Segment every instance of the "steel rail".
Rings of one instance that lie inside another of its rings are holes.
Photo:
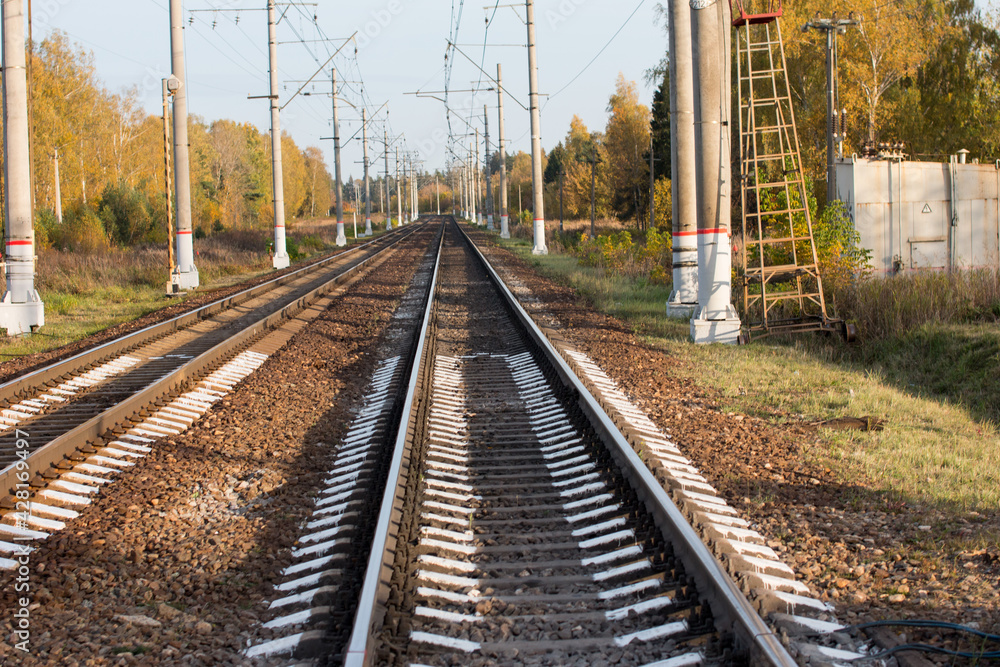
[[[118,428],[121,423],[165,396],[176,392],[184,385],[212,368],[260,334],[271,329],[281,322],[298,314],[318,298],[345,282],[412,234],[418,228],[412,225],[408,233],[394,235],[393,242],[378,249],[374,253],[273,313],[260,319],[182,365],[138,392],[35,450],[27,459],[29,479],[59,466],[82,445]],[[19,464],[12,464],[0,472],[0,501],[7,495],[12,495],[16,484],[23,482],[24,469],[19,470]],[[358,248],[372,245],[368,243]]]
[[[354,624],[344,657],[344,664],[349,667],[359,667],[370,664],[372,644],[385,615],[384,604],[388,594],[388,582],[392,572],[399,521],[409,470],[409,455],[412,443],[410,425],[424,392],[418,393],[418,386],[433,360],[428,343],[431,335],[441,257],[446,234],[442,232],[421,327],[417,338],[418,342],[404,400],[395,444],[379,515]]]
[[[483,254],[461,226],[457,225],[473,254],[485,268],[492,282],[528,335],[556,371],[563,383],[577,396],[579,404],[627,480],[676,551],[686,569],[696,581],[700,593],[708,599],[719,628],[732,636],[738,648],[747,653],[752,664],[779,667],[796,667],[796,662],[713,555],[601,406],[598,400],[578,377],[546,335],[525,310]],[[366,667],[373,664],[376,638],[382,627],[404,492],[407,483],[414,411],[427,400],[416,394],[421,377],[425,385],[431,361],[429,336],[435,305],[432,297],[428,303],[397,440],[358,608],[344,661],[345,667]],[[436,265],[431,292],[433,298],[437,284],[438,269]]]
[[[677,554],[698,585],[699,592],[708,598],[713,613],[737,640],[738,645],[749,652],[754,664],[765,664],[777,667],[795,667],[797,663],[711,552],[602,407],[599,401],[576,375],[564,358],[519,302],[466,231],[459,226],[463,236],[526,331],[556,370],[565,385],[576,393],[581,407],[599,434],[624,475],[668,539],[677,547]]]
[[[178,316],[125,335],[23,375],[0,385],[0,404],[15,400],[26,391],[56,380],[67,374],[81,370],[155,339],[187,327],[199,321],[240,304],[247,300],[274,289],[307,274],[321,269],[330,263],[345,259],[349,255],[359,254],[364,250],[387,239],[388,234],[282,275],[276,278],[210,303]],[[394,236],[399,232],[389,232]]]

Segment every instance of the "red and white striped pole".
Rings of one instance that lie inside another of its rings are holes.
[[[8,336],[32,332],[44,325],[44,306],[34,286],[35,257],[30,172],[25,43],[23,0],[2,0],[3,69],[4,103],[3,107],[5,172],[5,270],[7,289],[0,304],[0,328],[5,329]]]
[[[731,10],[728,0],[691,0],[693,48],[695,54],[697,179],[698,199],[698,247],[699,307],[691,321],[691,338],[696,343],[738,343],[741,323],[731,301],[731,192],[732,188],[730,123],[731,119]]]
[[[194,262],[193,235],[188,139],[188,115],[186,95],[186,78],[184,48],[184,28],[182,0],[171,0],[170,7],[172,79],[168,80],[168,86],[173,97],[174,153],[174,186],[176,206],[176,251],[177,265],[171,279],[171,289],[175,284],[180,291],[199,287],[199,274]]]

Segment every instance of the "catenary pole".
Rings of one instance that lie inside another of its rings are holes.
[[[59,150],[57,146],[54,150],[54,171],[55,193],[55,210],[57,222],[61,224],[63,222],[63,218],[61,198],[61,188],[59,168]],[[172,247],[172,242],[167,244]],[[171,233],[170,238],[172,239],[173,235]]]
[[[532,173],[534,233],[534,246],[532,252],[536,255],[548,254],[545,237],[544,194],[543,185],[541,135],[536,44],[536,36],[533,0],[526,0],[527,33],[528,41],[529,91],[532,144]]]
[[[397,145],[396,152],[396,182],[397,204],[397,221],[399,225],[402,225],[403,216],[402,207],[402,202],[403,190],[401,189],[400,172],[400,165],[399,150]]]
[[[671,127],[672,229],[673,244],[672,257],[673,289],[666,306],[667,316],[690,319],[698,305],[697,182],[694,111],[695,100],[692,40],[692,11],[688,0],[670,0],[669,36],[671,57],[669,63]]]
[[[419,195],[418,197],[419,188],[418,171],[417,173],[418,166],[417,162],[411,156],[411,167],[410,174],[411,178],[410,185],[410,189],[412,200],[412,204],[410,222],[416,221],[419,217]]]
[[[388,231],[393,229],[391,214],[389,210],[389,206],[391,203],[391,197],[388,184],[390,175],[389,168],[389,148],[387,130],[388,129],[384,128],[384,155],[385,177],[384,181],[385,189],[385,193],[387,201],[386,212],[386,227]]]
[[[731,64],[730,56],[731,38],[730,3],[723,0],[716,0],[693,7],[693,51],[695,55],[695,79],[698,83],[695,109],[697,166],[699,307],[691,321],[691,338],[696,343],[738,343],[740,331],[740,320],[731,303],[731,248],[730,244],[731,206]]]
[[[493,232],[494,228],[493,203],[491,176],[490,152],[489,139],[489,128],[488,107],[484,104],[485,142],[485,169],[486,191],[486,201],[487,229]]]
[[[506,162],[504,102],[504,95],[502,81],[502,68],[498,62],[497,67],[498,117],[498,140],[500,171],[500,206],[501,238],[510,239],[509,224]]]
[[[182,0],[170,0],[170,33],[172,72],[174,80],[172,84],[173,101],[174,183],[177,225],[176,248],[177,267],[170,281],[181,290],[196,288],[199,284],[199,274],[194,262],[188,130],[188,120],[184,47],[184,26]]]
[[[369,170],[369,163],[367,110],[362,108],[363,142],[364,178],[365,214],[365,230],[364,235],[368,237],[373,235],[371,215],[371,203],[370,196],[371,192]]]
[[[0,326],[10,336],[33,332],[44,324],[44,306],[34,284],[35,257],[29,147],[28,108],[23,0],[2,0],[3,66],[4,70],[3,85],[4,96],[3,112],[5,185],[5,272],[7,288],[0,303]]]
[[[337,100],[337,75],[335,66],[331,71],[332,93],[333,131],[335,162],[336,227],[337,236],[336,241],[337,246],[344,247],[347,242],[346,238],[343,211],[341,152],[339,125],[339,116]]]
[[[484,210],[484,204],[482,196],[482,180],[481,176],[482,170],[480,162],[480,154],[479,150],[480,136],[478,126],[475,132],[476,137],[475,154],[475,195],[478,208],[478,213],[477,224],[482,227],[483,223]]]
[[[437,203],[437,215],[439,216],[441,215],[440,202],[440,193],[439,176],[436,170],[435,175],[435,187]]]
[[[271,116],[272,176],[274,219],[274,233],[273,266],[276,270],[290,266],[290,259],[287,253],[285,235],[285,216],[283,194],[283,179],[280,120],[279,87],[277,69],[276,5],[274,0],[269,0],[267,5],[269,34],[269,73],[270,87],[269,96]],[[179,4],[181,0],[171,0]],[[175,128],[177,120],[175,114]]]

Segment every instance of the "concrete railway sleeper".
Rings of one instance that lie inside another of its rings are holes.
[[[330,292],[356,280],[390,256],[390,251],[403,243],[426,243],[427,226],[412,226],[352,253],[339,254],[340,261],[293,274],[297,278],[277,281],[270,290],[251,290],[246,299],[225,299],[230,305],[213,310],[213,321],[194,319],[184,328],[165,334],[149,334],[153,340],[135,347],[129,353],[34,394],[38,397],[20,402],[39,409],[37,413],[25,412],[23,421],[10,426],[0,442],[11,446],[10,464],[0,471],[3,492],[11,494],[2,500],[3,517],[0,521],[0,569],[15,569],[18,556],[31,552],[33,542],[46,539],[51,532],[61,530],[99,491],[150,451],[160,439],[179,435],[258,367],[296,332],[330,305]]]
[[[647,470],[619,453],[623,437],[605,413],[602,421],[581,397],[589,391],[543,341],[544,337],[500,287],[453,224],[445,241],[434,301],[430,303],[403,407],[399,430],[350,641],[344,653],[327,655],[328,664],[366,665],[611,664],[673,666],[700,664],[796,664]]]

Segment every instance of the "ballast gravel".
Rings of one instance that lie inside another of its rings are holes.
[[[834,470],[809,463],[819,458],[808,453],[825,449],[822,432],[790,414],[780,423],[722,411],[713,392],[694,383],[688,363],[642,341],[624,322],[595,311],[576,291],[544,277],[518,256],[496,245],[488,234],[472,232],[478,244],[536,320],[549,323],[603,368],[660,428],[665,429],[710,482],[762,534],[818,599],[835,604],[837,618],[850,624],[875,620],[928,619],[966,624],[987,632],[1000,633],[1000,511],[950,511],[893,502],[873,485],[842,483]],[[977,641],[956,642],[953,635],[908,630],[896,629],[906,639],[967,651],[984,650]],[[943,656],[926,656],[939,664],[976,664]],[[985,646],[985,650],[1000,650],[995,644]]]
[[[375,364],[373,353],[431,237],[425,234],[421,243],[409,239],[400,251],[334,300],[331,307],[185,433],[157,445],[152,453],[114,483],[65,530],[54,534],[30,557],[30,639],[27,654],[15,649],[13,610],[18,600],[13,574],[0,573],[0,664],[9,665],[246,664],[240,653],[252,631],[260,622],[303,519],[313,506],[311,497],[326,471],[328,447],[345,430]]]

